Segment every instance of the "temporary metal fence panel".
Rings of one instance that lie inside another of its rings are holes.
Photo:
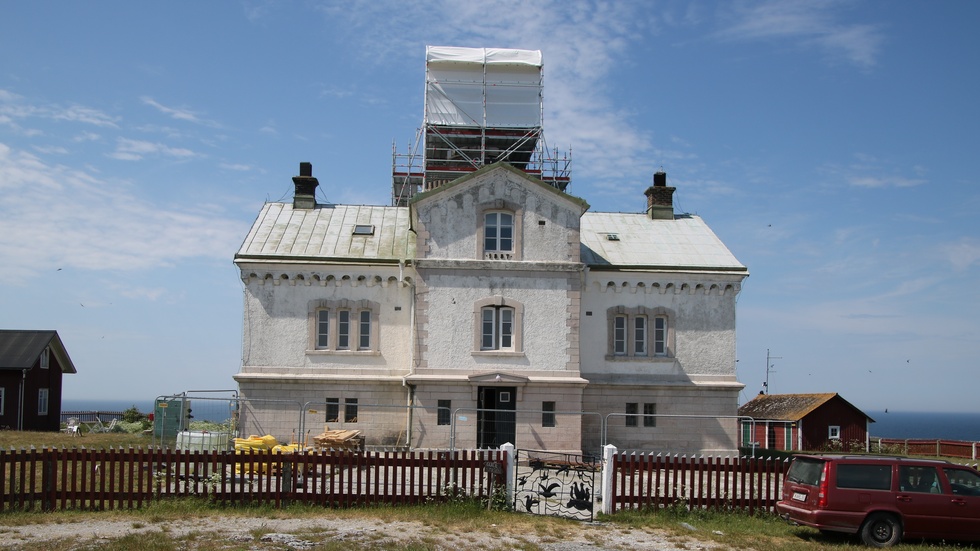
[[[271,435],[284,444],[294,441],[301,435],[302,419],[302,403],[298,401],[270,399],[250,399],[237,396],[221,397],[195,395],[190,391],[179,395],[158,396],[155,402],[152,437],[152,445],[180,447],[187,449],[186,442],[205,443],[191,448],[221,451],[222,447],[229,450],[233,448],[234,438],[252,435],[264,436]],[[223,434],[228,438],[214,438]],[[227,445],[218,445],[220,441]]]
[[[336,430],[359,431],[368,449],[406,449],[411,448],[448,449],[449,433],[447,426],[443,437],[439,435],[439,431],[431,430],[420,424],[420,414],[427,412],[434,422],[437,416],[437,406],[414,406],[352,402],[339,399],[335,401],[322,400],[306,402],[302,407],[301,441],[310,445],[314,438],[327,430]],[[421,430],[424,434],[418,435]]]
[[[601,468],[601,463],[592,457],[535,450],[525,450],[517,449],[515,453],[514,477],[515,483],[513,508],[517,511],[541,515],[556,516],[577,520],[593,521],[595,512],[595,502],[599,494],[596,490],[596,474]]]
[[[486,449],[497,448],[509,442],[517,447],[549,447],[553,450],[581,450],[582,443],[583,418],[594,416],[599,425],[603,423],[602,414],[594,412],[518,409],[455,408],[450,419],[450,450],[457,447]],[[601,449],[596,449],[594,454],[584,454],[596,458],[601,457]]]

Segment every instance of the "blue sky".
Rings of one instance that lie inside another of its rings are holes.
[[[5,2],[0,14],[0,328],[58,329],[79,371],[66,379],[65,397],[143,400],[184,390],[232,388],[241,360],[242,286],[232,260],[263,202],[290,198],[299,161],[312,161],[322,202],[389,204],[392,142],[405,151],[421,123],[425,45],[542,49],[544,58],[545,130],[550,145],[573,150],[572,192],[600,211],[638,212],[645,207],[644,191],[659,168],[666,170],[678,210],[700,214],[749,270],[738,303],[738,371],[745,401],[761,390],[771,350],[771,392],[837,392],[863,410],[976,411],[980,344],[980,190],[977,171],[980,83],[980,3],[965,1],[600,2],[559,0],[530,2]]]

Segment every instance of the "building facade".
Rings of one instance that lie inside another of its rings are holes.
[[[293,203],[266,203],[235,259],[245,285],[243,367],[236,377],[242,396],[255,402],[246,430],[284,436],[295,430],[289,407],[276,408],[277,400],[303,403],[313,418],[333,427],[363,430],[367,444],[424,448],[497,446],[508,441],[522,447],[592,453],[608,442],[621,448],[716,453],[737,448],[735,353],[735,298],[747,271],[697,216],[673,214],[672,205],[654,204],[667,179],[661,172],[648,192],[646,213],[587,213],[588,204],[505,163],[497,163],[414,197],[407,207],[320,205],[310,200],[317,182],[308,163],[302,166]]]

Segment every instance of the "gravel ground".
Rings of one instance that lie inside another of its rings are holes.
[[[695,531],[689,536],[672,535],[662,531],[647,530],[609,524],[585,523],[563,530],[560,537],[535,534],[510,534],[504,526],[488,525],[485,530],[460,534],[449,534],[443,529],[424,525],[417,522],[387,522],[381,519],[361,518],[286,518],[237,517],[212,517],[155,523],[143,523],[130,520],[93,520],[4,527],[0,530],[0,549],[44,549],[55,540],[71,540],[80,545],[96,545],[134,533],[165,532],[175,538],[191,534],[203,534],[209,540],[240,549],[312,549],[316,543],[330,540],[348,542],[354,548],[369,549],[385,542],[425,542],[438,550],[475,549],[527,549],[530,544],[544,550],[578,551],[593,550],[660,550],[667,551],[718,550],[727,548],[715,542],[699,540]]]

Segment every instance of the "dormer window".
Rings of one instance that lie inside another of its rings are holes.
[[[512,212],[498,211],[485,212],[484,225],[484,259],[489,260],[509,260],[513,258],[514,248],[514,216]]]

